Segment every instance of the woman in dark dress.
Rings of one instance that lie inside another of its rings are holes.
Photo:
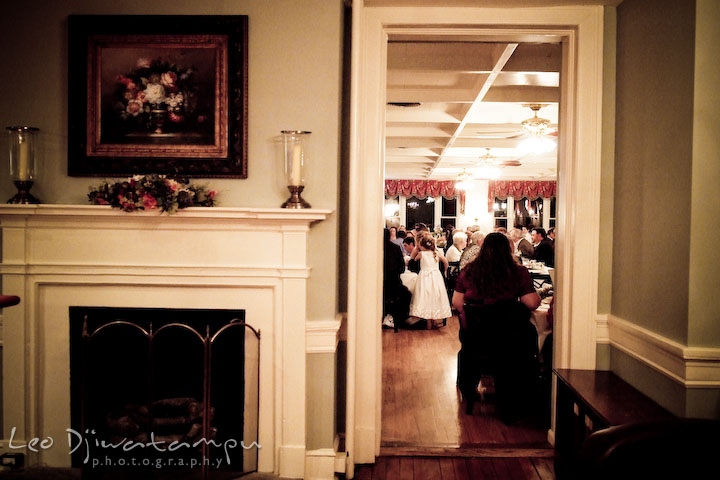
[[[535,290],[529,273],[525,267],[518,265],[513,258],[508,238],[501,233],[493,232],[485,237],[480,253],[473,262],[463,269],[457,281],[452,303],[457,310],[462,313],[464,303],[471,301],[475,303],[490,304],[505,300],[519,300],[531,310],[535,310],[540,304],[540,298]],[[464,328],[464,316],[461,314],[461,323]]]
[[[458,385],[465,399],[467,412],[471,413],[477,387],[483,368],[489,368],[494,377],[499,406],[502,415],[509,419],[517,401],[518,391],[512,377],[516,377],[519,370],[528,371],[526,357],[537,353],[537,340],[535,328],[529,321],[530,313],[540,305],[540,298],[535,290],[529,273],[525,267],[517,264],[513,258],[509,239],[501,233],[494,232],[486,236],[477,258],[464,269],[457,280],[452,301],[453,307],[459,312],[461,349],[458,360]],[[532,335],[535,339],[533,351]]]

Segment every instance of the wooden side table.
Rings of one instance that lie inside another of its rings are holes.
[[[556,460],[556,474],[558,479],[573,478],[580,449],[585,439],[595,431],[616,425],[622,425],[642,421],[675,418],[673,415],[613,373],[608,371],[562,369],[553,370],[557,378],[556,423],[555,438]]]

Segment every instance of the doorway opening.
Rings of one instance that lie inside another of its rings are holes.
[[[595,364],[598,264],[598,239],[600,228],[601,133],[603,77],[603,8],[599,6],[536,8],[452,8],[434,9],[372,8],[353,4],[352,103],[349,178],[348,311],[348,366],[346,416],[347,474],[351,476],[356,463],[372,463],[380,452],[382,387],[381,330],[382,290],[381,286],[382,260],[367,261],[367,248],[382,251],[382,238],[359,241],[382,224],[383,165],[386,94],[387,40],[390,36],[405,34],[429,40],[438,35],[458,38],[485,36],[488,41],[531,41],[539,36],[555,36],[563,46],[562,106],[558,119],[564,134],[559,144],[557,224],[559,242],[556,248],[556,281],[561,294],[556,297],[554,365],[559,368],[593,369]],[[584,212],[588,221],[577,227],[574,220],[576,211]],[[547,438],[553,443],[551,427]]]
[[[404,215],[396,216],[400,208],[389,209],[386,195],[385,225],[406,224],[409,231],[416,223],[425,223],[432,230],[446,228],[445,207],[440,215],[434,215],[436,207],[414,192],[431,191],[435,183],[463,179],[462,201],[440,197],[444,204],[457,206],[451,226],[460,231],[492,232],[496,226],[531,225],[548,228],[549,216],[542,207],[555,201],[558,157],[557,148],[561,91],[562,45],[555,35],[535,36],[532,42],[523,42],[521,37],[489,41],[487,36],[435,36],[430,39],[405,33],[389,36],[387,50],[384,178],[414,188],[392,204],[405,207]],[[481,387],[487,394],[475,416],[465,415],[455,384],[459,344],[456,312],[443,330],[417,331],[415,318],[403,325],[403,319],[396,319],[400,332],[382,331],[382,417],[381,448],[425,450],[439,448],[532,448],[544,456],[551,447],[547,441],[551,399],[543,400],[544,412],[517,425],[505,426],[496,415],[492,377],[484,378]],[[522,123],[540,109],[547,118],[544,133],[535,135]],[[546,341],[548,324],[543,320],[539,336]],[[498,189],[497,182],[512,182],[513,189]],[[544,369],[549,372],[552,355],[546,355]],[[446,249],[445,237],[438,237],[438,247]],[[540,183],[553,185],[540,194]],[[547,315],[547,307],[537,315]],[[542,391],[549,396],[549,385]]]

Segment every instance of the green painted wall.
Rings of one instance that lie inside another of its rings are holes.
[[[675,382],[665,375],[651,368],[644,363],[621,351],[611,346],[611,370],[617,375],[675,415],[684,416],[685,412],[685,387],[679,383]]]
[[[596,349],[596,370],[606,371],[611,370],[611,348],[610,344],[605,343],[601,344],[597,344]]]
[[[610,347],[611,370],[626,381],[675,415],[683,417],[706,418],[720,419],[720,388],[714,387],[692,387],[688,388],[615,347]]]
[[[32,2],[14,2],[4,5],[0,21],[0,49],[4,73],[0,78],[0,114],[0,126],[27,125],[40,127],[41,171],[32,192],[47,204],[86,204],[88,187],[98,183],[98,179],[67,177],[67,34],[67,15],[72,14],[148,14],[249,15],[249,98],[248,179],[208,179],[203,181],[220,192],[219,206],[238,207],[279,207],[288,195],[275,145],[281,129],[311,130],[304,197],[315,207],[338,210],[338,172],[341,144],[341,117],[343,0],[205,0],[104,1],[92,0],[37,0]],[[310,321],[335,319],[338,304],[337,215],[311,227],[308,247],[309,263],[313,267],[308,287],[308,313]],[[327,408],[308,419],[308,445],[333,447],[326,434],[326,424],[333,422],[334,409],[331,402]],[[0,199],[11,198],[15,188],[8,182],[7,141],[3,133],[0,140]],[[312,361],[313,375],[323,378],[334,378],[334,364]],[[307,397],[309,405],[325,402],[324,392],[312,391],[322,398]],[[238,248],[264,248],[260,245],[238,245]]]
[[[626,0],[617,7],[616,123],[612,287],[612,314],[681,343],[687,343],[690,206],[693,128],[693,62],[695,19],[694,2],[679,2],[671,0]]]
[[[678,2],[671,1],[625,0],[617,9],[616,144],[611,314],[690,347],[720,347],[720,297],[716,292],[717,267],[720,263],[720,251],[717,247],[717,229],[708,213],[719,197],[717,187],[720,183],[720,140],[716,132],[720,121],[720,67],[716,59],[720,36],[720,3],[709,0]],[[720,388],[686,387],[616,348],[610,348],[610,367],[621,377],[676,414],[693,417],[720,418]]]

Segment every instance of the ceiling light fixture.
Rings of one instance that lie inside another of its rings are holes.
[[[494,179],[500,177],[500,169],[496,167],[497,163],[497,158],[489,153],[491,148],[485,147],[486,153],[479,157],[479,161],[478,166],[475,170],[475,174],[476,178],[485,179]]]
[[[531,109],[534,113],[534,117],[525,120],[521,123],[522,127],[530,133],[530,136],[521,142],[518,146],[519,152],[523,155],[540,155],[549,153],[556,148],[556,143],[546,136],[553,132],[550,120],[538,117],[538,111],[544,106],[539,104],[528,104],[523,106],[525,106]]]
[[[473,178],[472,174],[463,169],[463,171],[459,174],[455,183],[455,188],[459,190],[463,191],[467,190],[470,186],[470,182]]]
[[[551,122],[547,119],[538,117],[538,112],[543,106],[539,104],[531,104],[527,105],[534,113],[534,117],[525,120],[521,122],[522,127],[524,128],[534,136],[543,136],[549,133],[551,129],[550,126]]]

